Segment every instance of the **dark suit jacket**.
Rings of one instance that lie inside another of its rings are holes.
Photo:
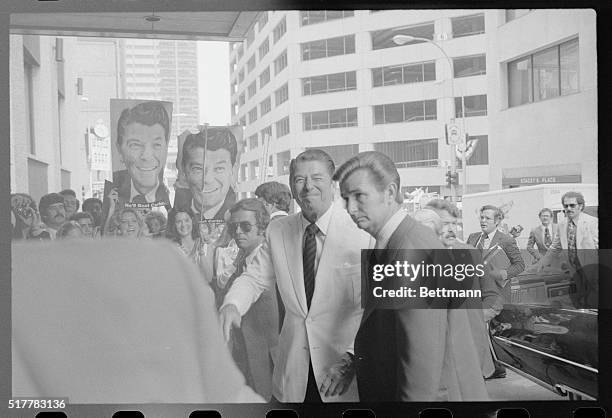
[[[131,178],[127,170],[122,170],[113,173],[113,184],[118,190],[118,196],[121,202],[125,203],[130,202],[131,192]],[[165,206],[168,210],[171,208],[170,203],[168,188],[160,180],[156,193],[155,200],[158,202],[164,202]]]
[[[368,402],[410,400],[433,400],[437,393],[443,360],[446,330],[446,309],[377,309],[376,301],[370,299],[366,304],[361,324],[355,340],[355,354],[357,362],[357,379],[360,401]],[[386,248],[385,259],[376,261],[376,263],[394,264],[398,254],[392,249],[440,249],[444,248],[433,232],[415,221],[410,216],[406,216],[391,237]]]
[[[492,239],[488,249],[491,249],[497,245],[502,249],[510,263],[503,262],[499,257],[490,257],[490,265],[493,269],[488,276],[494,280],[486,280],[482,281],[483,303],[484,307],[490,307],[497,311],[502,309],[504,303],[510,301],[510,280],[520,274],[525,268],[525,264],[517,245],[516,241],[513,237],[498,230]],[[469,235],[467,242],[468,245],[476,246],[483,232],[477,232]],[[490,250],[483,250],[483,257],[486,258]]]
[[[545,244],[545,237],[543,224],[538,226],[532,229],[529,236],[526,248],[529,253],[538,261],[541,257],[541,256],[545,255],[548,248]],[[558,225],[550,223],[549,228],[551,241],[551,245],[555,236],[558,235]],[[533,247],[537,245],[537,250]]]
[[[177,187],[175,195],[174,207],[180,209],[187,209],[191,210],[193,197],[191,191],[188,189],[180,188],[179,190]],[[224,220],[224,216],[227,211],[237,202],[236,194],[232,188],[229,188],[222,206],[217,212],[212,219],[219,220]]]

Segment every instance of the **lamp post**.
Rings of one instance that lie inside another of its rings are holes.
[[[427,38],[401,34],[399,34],[392,37],[393,42],[398,45],[403,45],[409,42],[417,41],[421,41],[429,43],[439,49],[449,64],[450,72],[451,93],[453,114],[450,119],[451,123],[454,123],[455,119],[455,105],[453,63],[451,59],[442,47],[432,40]],[[467,189],[466,178],[466,163],[465,152],[466,148],[465,127],[465,111],[464,98],[462,94],[462,127],[463,131],[461,136],[463,142],[462,165],[464,171],[463,182],[463,194],[465,194]],[[456,152],[457,148],[455,144],[451,144],[451,174],[455,174],[457,172],[456,161]],[[456,190],[455,183],[452,181],[450,185],[452,201],[456,200],[457,195]]]

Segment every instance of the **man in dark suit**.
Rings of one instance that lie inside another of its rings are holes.
[[[224,214],[236,203],[236,195],[232,187],[235,177],[238,151],[236,139],[230,129],[222,127],[211,127],[204,131],[188,135],[182,147],[181,166],[189,189],[178,189],[175,198],[175,207],[182,208],[190,208],[199,218],[201,211],[203,219],[213,219],[224,220]],[[204,154],[206,148],[206,160],[204,163]]]
[[[515,239],[509,235],[501,232],[498,228],[503,218],[503,214],[500,209],[492,205],[485,205],[480,210],[480,222],[481,232],[471,233],[466,243],[481,250],[484,263],[487,268],[487,277],[494,280],[483,281],[483,308],[485,320],[488,321],[500,313],[505,302],[510,300],[510,282],[526,268]],[[495,372],[487,378],[502,378],[506,376],[505,368],[500,364],[496,362]]]
[[[169,208],[170,204],[167,187],[163,184],[163,173],[166,161],[168,147],[170,124],[169,115],[161,102],[151,101],[138,104],[131,108],[124,109],[121,114],[117,123],[117,134],[116,145],[126,169],[113,172],[113,185],[117,189],[119,201],[123,203],[152,204]]]
[[[470,349],[458,351],[450,342],[449,317],[446,307],[431,309],[430,301],[425,298],[411,302],[400,301],[397,305],[393,302],[393,309],[381,309],[386,302],[374,298],[370,292],[365,295],[366,299],[363,318],[355,342],[356,370],[360,401],[429,401],[440,400],[440,389],[444,387],[452,400],[481,400],[487,396],[480,374],[479,362],[473,342]],[[385,249],[376,263],[390,265],[404,259],[400,253],[413,254],[402,250],[440,250],[444,248],[433,232],[415,221],[401,207],[400,178],[394,163],[384,154],[372,151],[358,154],[343,164],[334,175],[334,179],[340,182],[341,195],[354,222],[376,239],[376,249]],[[477,372],[473,380],[459,373],[456,366],[458,360]],[[470,388],[464,393],[471,392],[460,399],[462,388]],[[467,326],[467,317],[463,315],[463,324]],[[480,388],[477,394],[473,388]]]
[[[529,236],[526,249],[533,258],[533,264],[537,263],[546,253],[548,249],[551,245],[554,239],[558,234],[558,225],[552,223],[553,217],[552,211],[548,208],[543,208],[539,213],[539,217],[542,224],[532,229]],[[537,249],[533,247],[537,245]]]

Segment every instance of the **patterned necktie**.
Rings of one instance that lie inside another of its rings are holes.
[[[580,264],[577,256],[576,235],[576,226],[572,220],[569,220],[567,227],[568,251],[568,258],[570,263],[576,268],[578,268]]]
[[[488,234],[483,232],[477,244],[477,248],[481,250],[483,250],[485,241],[486,240],[488,239]]]
[[[308,309],[310,306],[313,295],[315,283],[315,261],[317,249],[316,238],[316,234],[319,230],[315,223],[310,223],[306,229],[305,234],[303,250],[303,267],[305,291]]]
[[[142,194],[137,194],[139,195],[134,196],[131,203],[142,204],[148,203],[147,202],[145,196]]]
[[[546,248],[550,247],[550,246],[552,243],[552,241],[549,229],[548,227],[545,227],[544,243]]]

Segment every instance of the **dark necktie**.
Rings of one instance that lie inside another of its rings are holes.
[[[131,203],[142,204],[148,203],[147,202],[145,196],[142,194],[137,194],[139,195],[134,196]]]
[[[569,220],[567,227],[568,251],[568,257],[569,261],[575,268],[579,268],[579,261],[577,256],[576,233],[576,226],[573,221],[574,220]]]
[[[545,227],[545,230],[544,243],[547,249],[552,243],[552,241],[549,229],[548,227]]]
[[[305,234],[303,250],[303,267],[305,291],[308,309],[310,306],[313,295],[315,283],[315,261],[317,249],[316,238],[316,234],[319,230],[315,223],[310,223],[306,229]]]
[[[483,250],[484,246],[484,242],[487,238],[488,240],[488,234],[483,232],[477,244],[477,248],[481,250]]]

